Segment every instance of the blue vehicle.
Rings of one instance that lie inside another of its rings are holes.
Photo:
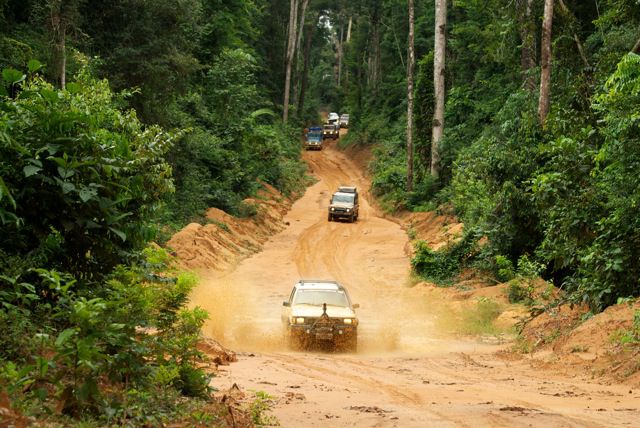
[[[304,144],[306,149],[311,150],[311,149],[316,150],[322,150],[323,141],[322,127],[318,126],[312,126],[314,127],[309,127],[308,131],[306,135]]]

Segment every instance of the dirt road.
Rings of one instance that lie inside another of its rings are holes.
[[[283,427],[415,427],[442,426],[640,426],[640,392],[618,385],[600,385],[585,378],[569,377],[532,368],[528,359],[516,360],[497,354],[501,346],[450,338],[436,329],[435,316],[447,305],[420,287],[409,287],[410,264],[406,252],[408,244],[406,233],[394,222],[384,219],[369,205],[367,194],[362,195],[359,221],[354,224],[327,221],[326,208],[331,191],[341,184],[369,188],[367,180],[354,163],[331,144],[322,151],[305,153],[305,159],[318,180],[293,206],[286,218],[289,226],[265,244],[263,251],[243,261],[229,272],[202,272],[203,280],[192,296],[192,302],[208,310],[212,316],[204,331],[239,353],[238,362],[223,368],[212,385],[223,391],[236,383],[245,391],[264,391],[275,398],[272,413]],[[282,344],[280,320],[281,304],[299,278],[334,279],[348,287],[354,301],[361,304],[359,348],[358,354],[337,354],[287,351]]]

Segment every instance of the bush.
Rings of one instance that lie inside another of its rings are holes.
[[[478,298],[475,308],[468,310],[463,313],[463,320],[459,331],[464,334],[492,334],[496,332],[493,322],[502,312],[501,306],[493,300],[488,298]]]
[[[155,127],[143,127],[133,112],[120,112],[106,81],[96,81],[83,72],[77,82],[69,83],[66,91],[57,91],[30,71],[28,76],[13,72],[3,74],[9,84],[9,96],[0,97],[0,321],[4,328],[0,344],[0,382],[15,405],[36,416],[51,415],[78,419],[99,420],[109,425],[134,424],[161,425],[166,415],[178,410],[178,393],[202,396],[207,394],[209,377],[199,366],[204,357],[195,347],[206,313],[200,309],[184,310],[188,295],[198,279],[194,275],[178,273],[171,268],[171,258],[164,250],[142,249],[153,232],[150,224],[164,194],[172,190],[171,170],[164,157],[175,136]],[[152,412],[140,407],[165,401]]]
[[[422,277],[438,284],[444,284],[451,280],[460,270],[464,266],[472,259],[475,254],[478,238],[476,231],[467,231],[461,240],[450,244],[439,250],[431,250],[426,242],[422,241],[418,241],[415,245],[415,255],[411,262],[413,270]]]
[[[68,90],[59,92],[36,76],[29,77],[17,98],[0,100],[0,245],[0,250],[9,256],[0,261],[0,269],[4,272],[16,271],[28,266],[52,266],[81,278],[100,278],[145,244],[154,234],[147,221],[157,208],[163,194],[172,191],[171,170],[163,157],[173,140],[173,136],[156,127],[143,127],[133,112],[122,112],[114,107],[114,97],[106,81],[96,81],[86,74],[80,74],[78,83],[69,83]]]
[[[507,258],[503,256],[499,255],[495,257],[495,262],[496,276],[499,281],[504,282],[509,281],[514,278],[515,274],[513,265],[511,261]]]

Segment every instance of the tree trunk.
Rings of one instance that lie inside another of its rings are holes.
[[[66,31],[63,29],[60,41],[60,47],[59,51],[60,59],[60,86],[62,90],[66,89],[66,65],[67,61],[66,56]]]
[[[346,42],[349,43],[351,38],[352,24],[353,19],[351,15],[349,18],[348,25]]]
[[[300,64],[301,48],[303,33],[304,26],[306,18],[306,11],[310,0],[303,0],[297,29],[298,31],[295,51],[296,58],[295,63],[291,68],[296,70],[295,75],[291,78],[295,77],[294,98],[293,104],[298,105],[299,92],[301,84],[301,75]]]
[[[376,8],[372,17],[369,55],[368,62],[368,74],[367,79],[368,85],[371,89],[372,96],[376,96],[379,76],[380,64],[380,24],[379,20],[380,18],[378,9]]]
[[[343,47],[342,42],[344,35],[344,27],[342,23],[343,22],[340,23],[339,36],[337,45],[338,67],[337,84],[339,88],[341,85],[342,71],[342,67]]]
[[[313,36],[319,16],[311,24],[307,26],[307,30],[305,36],[305,46],[303,55],[303,59],[304,63],[302,76],[301,81],[300,90],[300,94],[298,99],[298,103],[297,112],[299,119],[304,111],[304,105],[308,78],[308,74],[310,58],[310,54]]]
[[[554,0],[545,0],[544,13],[542,28],[541,47],[541,68],[540,89],[538,109],[538,116],[540,125],[544,126],[548,114],[550,109],[550,91],[551,69],[551,54],[552,28]]]
[[[535,23],[532,14],[532,8],[534,0],[519,0],[516,4],[519,21],[521,41],[521,70],[524,88],[532,92],[536,89],[536,79],[532,71],[536,67],[535,52],[536,37],[535,34]]]
[[[640,55],[640,38],[635,44],[631,51],[632,52]]]
[[[288,119],[291,78],[292,65],[295,53],[295,47],[297,31],[297,12],[298,0],[290,0],[290,7],[289,28],[287,52],[284,96],[283,109],[283,122],[287,123]]]
[[[414,40],[414,0],[408,0],[409,24],[407,72],[407,159],[407,191],[410,192],[413,190],[413,153],[414,149],[413,144],[413,103],[414,81],[415,55]]]
[[[435,32],[434,55],[434,96],[435,102],[433,122],[431,153],[431,175],[435,178],[439,177],[440,171],[440,163],[439,146],[443,135],[444,127],[445,82],[446,29],[447,13],[447,0],[435,0]]]
[[[53,42],[53,54],[54,70],[55,79],[59,84],[61,89],[65,89],[66,85],[66,23],[62,15],[62,5],[60,1],[54,1],[49,4],[50,10],[50,17],[51,31]]]
[[[579,38],[577,33],[574,32],[573,37],[580,56],[585,67],[590,67],[589,61],[585,55],[583,46]],[[559,0],[559,4],[562,10],[574,23],[578,21],[576,18],[566,5],[563,0]]]
[[[297,35],[296,52],[300,52],[301,43],[302,39],[304,25],[306,16],[306,12],[309,2],[309,0],[303,0],[302,6],[300,14],[298,28],[299,30]]]

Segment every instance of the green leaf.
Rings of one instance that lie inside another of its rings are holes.
[[[38,173],[43,169],[39,167],[34,165],[28,165],[23,168],[23,169],[25,177],[27,178],[34,175]]]
[[[83,202],[87,202],[89,200],[93,198],[97,195],[97,191],[94,189],[87,187],[82,187],[79,193],[80,198]]]
[[[51,102],[49,103],[54,103],[58,101],[59,100],[59,96],[58,92],[48,89],[44,88],[40,90],[40,92],[41,96],[47,101]]]
[[[41,62],[35,59],[31,59],[30,61],[29,59],[27,66],[30,73],[34,73],[40,70],[43,66]]]
[[[10,68],[2,70],[2,75],[3,79],[9,86],[14,85],[23,81],[27,76],[20,71]]]
[[[110,227],[109,228],[110,232],[111,231],[119,237],[124,242],[125,242],[127,237],[125,233],[123,231]]]
[[[72,177],[74,174],[75,176],[75,171],[71,169],[65,168],[59,166],[57,169],[59,174],[62,179],[66,179]]]
[[[65,88],[68,93],[73,94],[77,94],[80,92],[81,88],[81,87],[78,83],[72,82],[71,83],[67,83]]]
[[[16,209],[16,203],[10,192],[8,188],[1,177],[0,178],[0,201],[6,196],[11,206],[15,209]]]
[[[267,108],[263,108],[252,112],[249,116],[253,119],[255,119],[262,116],[267,116],[274,117],[276,114],[271,110]]]
[[[68,182],[62,182],[61,186],[64,194],[65,193],[66,194],[76,190],[76,186],[72,183]]]
[[[56,339],[55,344],[56,347],[59,347],[65,344],[75,333],[75,329],[71,328],[68,328],[61,332]]]

